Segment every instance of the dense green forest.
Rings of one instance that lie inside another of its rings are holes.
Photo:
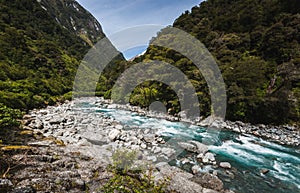
[[[20,118],[20,113],[17,109],[24,111],[28,109],[45,106],[49,104],[53,104],[59,100],[63,100],[63,95],[71,91],[73,86],[73,82],[77,68],[81,60],[90,47],[89,42],[85,41],[74,32],[58,23],[53,16],[53,12],[49,11],[35,0],[0,0],[0,99],[0,127],[15,126],[16,122],[8,117]],[[86,13],[82,18],[96,20]],[[98,35],[98,39],[104,36],[101,30]]]
[[[200,40],[208,49],[212,53],[220,68],[227,87],[227,119],[256,123],[280,124],[289,123],[299,123],[300,111],[300,69],[300,8],[297,0],[239,0],[235,1],[225,0],[208,0],[182,14],[172,25],[191,34]],[[54,103],[65,98],[70,98],[76,71],[78,66],[92,44],[105,36],[101,30],[89,33],[89,29],[82,30],[86,21],[82,18],[87,18],[87,23],[96,21],[87,11],[80,12],[72,10],[74,0],[65,0],[63,5],[56,1],[43,1],[39,3],[34,0],[0,0],[0,93],[1,127],[14,126],[18,123],[8,117],[20,118],[20,112]],[[138,62],[150,60],[161,60],[174,65],[187,75],[195,88],[200,102],[199,106],[202,116],[207,116],[211,114],[210,94],[205,80],[195,65],[187,58],[171,49],[154,46],[150,46],[145,54],[128,63],[119,58],[119,62],[109,66],[101,77],[97,86],[97,95],[103,95],[110,98],[112,86],[125,69]],[[164,103],[171,113],[175,114],[180,111],[180,103],[176,94],[171,88],[161,82],[153,81],[143,83],[134,90],[130,100],[131,104],[147,107],[154,101],[159,100]],[[68,21],[71,14],[74,21]],[[77,28],[72,24],[77,21]]]
[[[173,26],[189,33],[198,38],[208,49],[212,53],[220,68],[227,87],[227,111],[226,118],[230,120],[239,120],[254,123],[282,124],[299,122],[300,112],[300,48],[299,44],[300,38],[300,3],[296,0],[238,0],[234,1],[228,0],[208,0],[203,2],[198,6],[192,8],[191,12],[186,11],[175,21]],[[209,91],[206,82],[199,71],[193,63],[182,55],[170,49],[154,46],[150,46],[145,54],[126,65],[130,66],[135,63],[150,60],[163,60],[177,67],[187,75],[196,89],[200,104],[202,116],[209,116],[211,107]],[[131,99],[131,104],[140,105],[146,107],[156,100],[162,101],[174,114],[180,110],[180,105],[175,93],[166,85],[158,82],[146,82],[135,89]]]

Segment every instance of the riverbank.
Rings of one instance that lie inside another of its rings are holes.
[[[240,121],[233,122],[228,120],[224,121],[220,119],[211,117],[207,117],[206,119],[197,121],[197,122],[169,115],[152,112],[145,110],[135,106],[115,104],[111,104],[111,101],[109,100],[100,99],[102,103],[107,104],[106,107],[109,108],[127,110],[138,113],[138,114],[143,116],[152,117],[169,120],[170,121],[181,121],[186,122],[203,127],[209,127],[214,128],[219,130],[224,129],[243,134],[249,134],[283,145],[298,147],[300,146],[300,129],[298,125],[279,125],[281,126],[259,124],[255,125],[248,123],[244,123]]]
[[[17,163],[17,167],[11,171],[10,180],[0,179],[0,188],[2,191],[5,186],[12,193],[17,192],[20,190],[30,192],[60,191],[65,192],[102,192],[98,190],[112,175],[107,168],[112,162],[111,158],[114,151],[118,149],[125,148],[139,153],[137,163],[141,162],[150,164],[155,167],[154,175],[155,179],[169,178],[168,192],[190,192],[199,193],[233,192],[224,189],[222,181],[217,177],[217,173],[200,173],[198,168],[194,168],[194,173],[189,173],[176,167],[171,166],[167,163],[171,157],[177,155],[176,150],[161,137],[157,133],[157,129],[142,129],[128,130],[122,124],[89,105],[106,106],[107,101],[95,99],[89,99],[86,101],[72,101],[56,106],[49,106],[45,109],[33,110],[24,116],[22,133],[32,137],[26,143],[25,149],[13,146],[17,149],[10,149],[9,146],[2,146],[0,150],[11,155],[11,162]],[[200,153],[204,157],[210,154],[206,146],[198,142],[194,149],[190,149],[192,143],[188,144],[182,144],[183,148]],[[207,160],[207,164],[213,164],[217,166],[216,162],[211,160]]]
[[[104,100],[100,98],[84,98],[54,106],[49,106],[45,109],[35,110],[24,116],[23,125],[25,131],[31,134],[34,140],[27,143],[28,147],[34,148],[35,155],[25,159],[36,158],[32,167],[27,170],[21,170],[15,175],[21,177],[16,180],[18,186],[29,186],[33,184],[51,190],[58,181],[53,178],[49,179],[51,185],[42,186],[40,185],[47,182],[47,176],[58,176],[64,185],[72,183],[67,180],[68,172],[68,163],[71,156],[74,167],[70,169],[73,180],[85,186],[75,186],[65,192],[77,192],[88,187],[95,187],[104,184],[111,175],[105,168],[111,163],[112,154],[115,150],[124,148],[139,152],[139,161],[148,162],[155,167],[155,177],[159,179],[172,176],[169,191],[175,190],[179,192],[231,192],[225,188],[224,183],[229,184],[242,174],[235,168],[236,163],[217,159],[218,154],[213,151],[222,151],[222,147],[212,147],[203,140],[186,140],[177,138],[173,140],[160,131],[166,126],[162,124],[168,124],[174,127],[181,123],[176,122],[178,118],[146,111],[137,107],[113,104],[108,100]],[[222,128],[244,134],[253,130],[244,129],[248,124],[237,122],[211,121],[207,119],[197,124],[204,126],[209,123],[209,127]],[[271,170],[261,164],[255,174],[264,177]],[[96,172],[105,175],[104,179],[93,178]],[[40,174],[47,169],[37,169],[41,165],[45,168],[52,168],[44,175]],[[137,127],[143,120],[146,126]],[[158,121],[155,126],[146,123]],[[204,130],[198,128],[196,132],[204,132]],[[193,133],[193,126],[188,126]],[[189,131],[183,130],[182,135]],[[174,122],[164,122],[169,119]],[[131,112],[128,117],[128,109]],[[62,165],[62,169],[56,168]],[[186,124],[182,123],[185,129]],[[177,167],[172,166],[168,164],[176,165]],[[132,121],[124,124],[128,120]],[[51,170],[58,171],[53,173]]]

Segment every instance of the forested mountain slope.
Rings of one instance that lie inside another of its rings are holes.
[[[300,112],[300,31],[300,5],[298,0],[218,0],[207,0],[183,14],[175,21],[173,26],[189,33],[198,38],[208,49],[212,53],[220,68],[227,87],[227,119],[256,123],[282,124],[299,122]],[[135,63],[149,59],[163,60],[174,65],[183,71],[189,78],[196,89],[200,103],[200,107],[203,117],[210,114],[210,98],[206,82],[192,62],[180,54],[166,48],[150,46],[147,51],[142,57],[135,59]],[[143,103],[145,97],[143,93],[147,86],[152,92],[148,101],[161,100],[170,108],[174,108],[177,113],[179,109],[179,103],[174,93],[164,84],[162,90],[158,82],[148,82],[135,90],[135,94],[131,99],[131,103],[136,104],[148,105]]]
[[[96,20],[90,13],[85,10],[74,0],[44,0],[40,1],[34,0],[0,0],[0,107],[1,119],[11,113],[6,113],[7,107],[11,108],[24,110],[43,106],[54,103],[64,94],[72,91],[73,82],[77,68],[85,54],[96,41],[104,37],[100,24]]]

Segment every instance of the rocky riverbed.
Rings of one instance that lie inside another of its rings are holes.
[[[209,144],[194,140],[171,140],[162,135],[159,128],[141,128],[133,126],[128,127],[105,113],[102,109],[122,109],[129,110],[139,115],[164,119],[178,122],[178,117],[160,114],[127,105],[117,105],[101,98],[85,98],[79,99],[56,106],[49,106],[44,109],[30,111],[23,119],[23,127],[33,138],[27,144],[30,149],[25,156],[30,162],[29,167],[24,165],[25,169],[16,171],[13,183],[18,187],[32,188],[37,192],[54,191],[58,188],[63,192],[75,192],[88,191],[95,192],[113,175],[105,169],[112,162],[111,158],[114,151],[121,148],[133,150],[138,152],[138,162],[151,163],[155,168],[155,179],[167,177],[171,178],[169,190],[174,192],[192,192],[199,193],[230,192],[230,190],[224,190],[224,183],[218,178],[220,170],[229,180],[235,177],[237,170],[228,161],[217,161],[216,154],[209,150]],[[295,127],[288,126],[276,127],[261,125],[255,126],[239,122],[233,122],[209,119],[194,124],[199,126],[230,130],[242,134],[251,134],[269,139],[281,144],[299,146],[299,130]],[[190,166],[184,170],[168,165],[170,160],[176,160],[176,166]],[[17,160],[24,154],[17,154],[12,158]],[[266,174],[270,170],[262,168],[261,173]]]
[[[12,190],[9,192],[80,192],[84,191],[97,192],[102,192],[98,189],[113,175],[105,169],[111,162],[112,153],[116,150],[122,148],[138,151],[139,154],[137,162],[149,163],[155,167],[154,179],[170,178],[170,183],[167,189],[171,192],[193,192],[198,193],[233,192],[228,190],[224,190],[223,183],[217,176],[217,173],[199,172],[201,168],[193,167],[192,174],[173,166],[170,166],[167,162],[174,156],[178,155],[176,149],[166,142],[164,138],[157,133],[157,129],[126,129],[122,124],[100,112],[92,112],[83,106],[76,106],[84,101],[79,100],[65,103],[57,106],[49,106],[44,109],[30,111],[30,113],[24,116],[23,123],[24,132],[33,138],[26,143],[26,151],[15,152],[6,146],[1,148],[2,151],[14,154],[11,158],[13,162],[20,162],[17,167],[19,170],[13,171],[11,181],[3,179],[0,180],[0,190]],[[179,146],[190,152],[197,153],[198,160],[204,164],[209,164],[229,169],[231,167],[229,163],[217,163],[212,153],[208,152],[207,146],[197,141],[190,141],[178,143]],[[87,102],[98,106],[103,106],[113,108],[114,106],[101,99],[91,98]],[[182,162],[190,162],[190,160],[186,159]],[[147,113],[140,109],[141,113]]]
[[[298,125],[279,125],[281,126],[259,124],[255,125],[248,123],[244,123],[240,121],[233,122],[227,120],[225,121],[219,118],[210,116],[203,120],[194,121],[187,119],[173,116],[165,114],[160,114],[153,112],[147,111],[138,107],[128,105],[112,104],[107,106],[108,108],[112,108],[128,110],[133,112],[137,112],[140,115],[159,118],[168,120],[173,121],[182,121],[190,123],[196,125],[204,127],[209,127],[214,128],[219,130],[224,129],[232,131],[243,134],[249,134],[266,139],[271,141],[282,145],[286,145],[298,147],[300,146],[300,129]],[[109,104],[112,102],[108,100],[103,100],[104,103]]]
[[[239,121],[234,122],[228,121],[215,120],[210,126],[213,127],[225,129],[244,134],[249,134],[266,139],[273,142],[283,145],[287,145],[297,147],[299,147],[300,143],[300,131],[298,126],[284,125],[279,126],[265,125],[264,124],[254,125],[248,123],[244,123]],[[199,123],[198,125],[203,126],[208,126],[204,121],[204,125],[203,123]]]

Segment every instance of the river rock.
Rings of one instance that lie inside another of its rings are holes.
[[[63,136],[64,135],[64,131],[58,131],[55,135],[59,137]]]
[[[208,151],[208,147],[204,144],[197,141],[190,141],[188,142],[196,146],[197,148],[197,153],[200,153],[198,154],[203,153],[203,154],[206,153]]]
[[[114,141],[116,138],[117,140],[117,138],[121,133],[121,131],[117,129],[113,129],[113,130],[109,132],[108,136],[109,140]]]
[[[152,149],[152,152],[155,154],[157,154],[161,152],[161,148],[156,146],[155,145]]]
[[[172,166],[165,162],[161,162],[161,163],[156,164],[156,167],[160,173],[160,175],[164,177],[165,178],[170,178],[170,182],[167,189],[171,192],[186,193],[198,193],[202,192],[202,186],[198,184],[191,180],[193,177],[193,175],[182,170],[176,167]]]
[[[224,186],[222,181],[216,176],[209,173],[203,173],[205,174],[200,173],[196,175],[195,175],[192,180],[197,183],[201,185],[202,187],[215,190],[216,191],[222,191]]]
[[[193,175],[194,174],[198,174],[200,172],[201,168],[200,166],[196,165],[195,165],[191,168],[192,170]]]
[[[156,141],[161,144],[165,144],[165,142],[163,138],[162,137],[158,137]]]
[[[207,152],[202,159],[202,162],[205,163],[211,163],[215,162],[215,157],[213,153]]]
[[[63,117],[59,116],[54,116],[56,117],[51,117],[53,118],[49,120],[49,122],[51,125],[55,124],[59,124],[65,121],[65,119]]]
[[[146,149],[147,147],[148,146],[144,143],[140,143],[142,144],[140,145],[142,149]]]
[[[41,120],[39,119],[35,119],[35,120],[31,122],[28,126],[33,129],[43,129],[44,126]]]
[[[227,169],[231,169],[231,164],[228,162],[220,162],[219,166],[220,164],[220,167]]]
[[[36,193],[36,190],[31,186],[25,186],[23,187],[18,187],[9,192],[10,193]]]
[[[23,119],[31,119],[32,117],[32,115],[26,114],[23,116]]]
[[[266,168],[262,169],[259,171],[263,174],[265,174],[269,173],[269,169],[264,169]]]
[[[233,127],[233,131],[239,133],[242,131],[238,128],[240,127]]]
[[[161,152],[167,156],[167,157],[171,157],[172,155],[176,153],[177,152],[173,149],[164,147],[161,149]]]
[[[197,153],[197,147],[194,145],[189,143],[183,142],[179,142],[178,145],[182,148],[190,152]]]
[[[153,134],[147,134],[143,136],[144,141],[148,143],[153,143],[155,140],[155,135]]]
[[[180,159],[180,160],[183,165],[186,164],[190,163],[191,161],[187,158],[184,158]]]
[[[150,129],[145,129],[144,132],[145,135],[149,133],[150,131]]]
[[[122,130],[123,128],[123,126],[119,124],[114,126],[116,127],[115,128],[119,130]]]
[[[210,126],[213,122],[214,120],[213,116],[209,116],[203,120],[199,123],[198,124],[199,126],[204,127]]]
[[[92,120],[90,119],[84,119],[81,121],[82,122],[80,123],[85,125],[86,124],[90,124]]]
[[[156,162],[157,160],[156,156],[148,156],[147,159],[149,161]]]
[[[13,186],[12,182],[10,180],[6,179],[0,179],[0,191],[1,189],[2,188],[9,187]]]
[[[203,188],[202,186],[197,183],[194,182],[181,176],[176,176],[172,178],[171,179],[168,188],[168,190],[172,192],[185,193],[197,193],[202,192]]]
[[[160,162],[155,165],[156,169],[160,170],[166,166],[167,167],[170,165],[166,162]]]
[[[219,192],[211,189],[203,188],[202,193],[219,193]]]

